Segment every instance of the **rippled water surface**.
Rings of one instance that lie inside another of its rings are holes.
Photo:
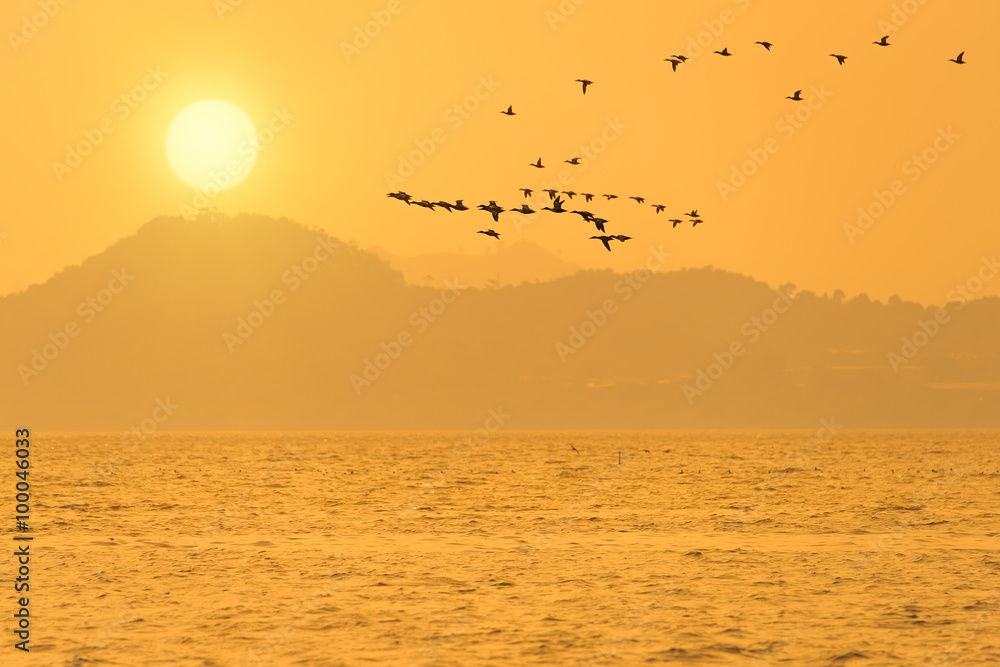
[[[1000,432],[860,432],[842,431],[823,437],[804,432],[706,432],[496,433],[477,441],[462,433],[157,434],[138,444],[123,444],[120,435],[70,434],[36,436],[33,447],[32,646],[30,657],[14,656],[18,664],[59,665],[557,665],[711,664],[716,665],[964,665],[1000,663]],[[12,559],[1,559],[0,573],[10,581]]]

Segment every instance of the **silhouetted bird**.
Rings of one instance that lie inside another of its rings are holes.
[[[587,202],[591,202],[593,199],[595,195],[588,193],[581,193],[585,198],[586,203]]]
[[[828,54],[832,57],[836,58],[839,64],[843,65],[847,57],[842,55],[834,54]]]
[[[446,209],[449,213],[452,212],[453,205],[450,202],[440,201],[435,203],[436,206]]]
[[[652,204],[651,206],[656,210],[656,214],[658,214],[663,211],[665,210],[665,205]]]
[[[547,210],[556,213],[563,213],[567,211],[562,207],[563,201],[560,197],[555,197],[552,207],[543,207],[543,210]]]
[[[453,206],[453,208],[460,211],[464,211],[469,210],[468,207],[463,204],[463,200],[459,198]]]
[[[630,239],[633,238],[625,235],[619,234],[617,235],[613,235],[612,238],[614,238],[621,242],[624,242],[628,240],[632,240]]]
[[[554,200],[558,191],[559,190],[553,189],[547,189],[543,191],[549,194],[550,200]]]
[[[683,221],[680,219],[670,219],[669,222],[673,223],[671,228],[675,228],[679,223],[680,225]]]
[[[510,116],[516,115],[516,114],[513,110],[511,104],[506,111],[501,111],[501,113]]]
[[[729,56],[733,55],[729,52],[727,47],[726,47],[721,51],[715,51],[713,52],[722,56]]]
[[[609,252],[611,250],[609,242],[611,240],[616,240],[616,238],[611,236],[601,235],[603,236],[593,236],[589,238],[596,239],[601,241]]]
[[[520,208],[511,209],[512,212],[516,212],[524,214],[532,214],[536,212],[526,204],[522,204]]]
[[[594,217],[590,220],[595,224],[596,229],[601,232],[605,232],[605,224],[608,220],[598,217]]]
[[[695,227],[699,224],[703,223],[704,221],[700,219],[695,219],[691,222],[693,222],[693,225],[691,226]]]
[[[786,99],[788,99],[796,101],[802,101],[803,99],[801,96],[802,89],[795,91],[795,93],[791,96],[786,96]]]
[[[674,54],[671,57],[676,59],[682,62],[682,63],[689,59],[686,57],[687,56]]]
[[[690,212],[684,214],[690,217],[696,218],[698,217],[698,213],[697,209],[694,209]]]
[[[490,200],[489,205],[479,205],[478,209],[490,212],[495,222],[498,222],[499,213],[505,211],[495,203],[497,202]]]
[[[670,62],[672,67],[672,71],[676,72],[677,68],[677,66],[683,62],[683,61],[679,60],[675,58],[668,58],[664,60]]]
[[[628,198],[635,200],[635,201],[640,204],[644,203],[645,199],[642,197],[632,196]]]
[[[763,46],[766,50],[770,51],[771,47],[773,44],[769,42],[765,41],[758,41],[754,43]]]
[[[966,52],[962,51],[956,58],[949,59],[950,62],[953,62],[957,64],[966,64],[966,61],[964,61],[964,53]]]
[[[533,194],[533,190],[529,188],[522,188],[520,189],[524,194],[525,199],[529,197]]]
[[[586,94],[588,86],[593,84],[593,82],[589,80],[583,79],[577,79],[576,81],[581,83],[582,84],[582,88],[583,94]]]
[[[412,202],[419,206],[433,210],[435,206],[435,204],[426,200],[421,200],[417,201]]]
[[[490,229],[483,231],[481,230],[476,233],[478,233],[493,237],[499,240],[500,234],[492,229]]]
[[[888,35],[885,35],[878,41],[873,42],[873,44],[881,46],[888,46],[890,45],[888,41],[889,37]]]
[[[594,214],[588,211],[573,210],[572,213],[579,215],[586,221],[590,221],[594,218]]]
[[[613,194],[604,194],[603,196],[609,201],[613,199],[618,198],[618,196]]]
[[[577,193],[574,191],[562,191],[564,195],[565,193],[571,200]]]
[[[580,454],[578,450],[576,449],[574,445],[571,444],[571,449],[579,455]]]
[[[564,162],[574,165],[579,165],[580,163],[580,159],[582,158],[576,157],[573,158],[569,160],[564,160]]]
[[[387,196],[391,198],[395,198],[410,204],[411,196],[403,191],[396,192],[388,193]]]
[[[540,157],[535,163],[530,163],[530,167],[531,166],[538,168],[544,168],[544,166],[542,162]]]

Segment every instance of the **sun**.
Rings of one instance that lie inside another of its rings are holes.
[[[242,182],[253,169],[259,149],[256,129],[250,117],[238,107],[224,100],[210,99],[194,103],[182,110],[173,121],[167,133],[166,142],[167,158],[172,169],[185,184],[202,191],[226,190]]]

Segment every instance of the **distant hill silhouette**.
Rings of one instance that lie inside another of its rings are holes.
[[[820,427],[824,419],[846,427],[1000,427],[1000,299],[945,306],[951,320],[934,328],[935,309],[899,301],[884,305],[861,297],[845,302],[801,291],[788,307],[775,290],[753,279],[709,268],[654,274],[645,283],[607,271],[585,271],[547,282],[489,289],[412,286],[377,256],[288,220],[244,215],[231,219],[158,218],[101,253],[35,287],[0,299],[3,426],[53,430],[125,430],[141,424],[162,429],[474,429],[485,425],[492,409],[508,415],[504,429],[565,428]],[[917,338],[921,323],[935,335],[895,372],[887,354],[902,352],[902,337]],[[742,354],[728,358],[734,343],[742,344]],[[467,275],[442,276],[467,285]],[[597,314],[608,303],[612,314]]]
[[[574,274],[582,269],[579,265],[563,260],[536,244],[521,241],[510,245],[499,245],[487,254],[439,253],[414,256],[396,255],[381,249],[372,249],[371,252],[402,273],[406,282],[413,285],[440,286],[444,280],[461,274],[465,283],[472,287],[498,287],[529,282],[547,281]]]

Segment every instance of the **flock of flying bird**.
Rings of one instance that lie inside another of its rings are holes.
[[[571,213],[579,215],[584,222],[592,223],[601,234],[589,238],[601,241],[607,250],[611,250],[610,241],[624,242],[632,238],[623,234],[608,235],[605,226],[609,221],[586,210],[571,210],[564,207],[565,201],[560,195],[565,195],[571,199],[579,194],[587,202],[591,202],[597,195],[572,191],[561,191],[554,189],[542,190],[549,195],[551,205],[540,209],[554,213]],[[417,200],[407,193],[402,191],[388,193],[387,196],[404,202],[409,205],[414,205],[429,209],[441,208],[450,212],[471,210],[460,198],[453,203],[446,201]],[[477,208],[492,215],[494,222],[498,222],[500,214],[506,211],[529,215],[537,212],[526,203],[517,208],[505,209],[499,206],[495,200],[490,200],[489,204],[480,204]],[[704,222],[696,209],[684,214],[695,226]],[[491,228],[476,232],[499,239],[501,235]],[[525,198],[531,197],[535,191],[530,188],[520,188]],[[686,220],[679,218],[669,219],[673,228]],[[657,214],[666,209],[666,205],[652,204]],[[645,202],[645,198],[637,196],[628,197],[641,205]],[[603,194],[608,201],[619,198],[613,194]]]
[[[671,63],[672,70],[676,72],[678,67],[689,59],[685,56],[675,54],[663,60]],[[891,46],[888,35],[884,35],[878,40],[871,43],[881,47],[886,47]],[[964,57],[965,51],[962,51],[957,57],[948,59],[948,61],[961,65],[966,64]],[[839,65],[844,65],[848,57],[841,54],[832,53],[828,56],[835,58]],[[728,47],[724,47],[721,51],[716,49],[713,53],[726,57],[732,57],[734,54],[728,51]],[[786,96],[786,99],[790,99],[796,101],[802,101],[805,99],[801,97],[801,90],[797,90],[792,96]],[[770,51],[773,43],[766,41],[756,41],[755,44],[762,46],[765,50]]]
[[[554,189],[545,189],[551,202],[551,206],[546,206],[541,209],[554,213],[571,213],[579,215],[587,223],[592,223],[601,234],[589,237],[600,242],[611,252],[611,241],[624,242],[632,238],[623,234],[608,235],[604,225],[610,221],[586,210],[571,210],[564,207],[565,202],[560,195],[566,195],[571,201],[578,193],[572,191],[561,191]],[[460,198],[456,202],[416,200],[404,191],[387,193],[388,197],[397,199],[409,205],[415,205],[429,209],[442,208],[449,212],[470,210]],[[537,212],[525,203],[516,208],[506,209],[499,206],[494,199],[487,204],[481,204],[476,208],[491,214],[494,222],[499,222],[499,215],[506,211],[529,215]],[[692,228],[704,222],[699,216],[698,209],[682,214],[688,219],[672,218],[668,220],[674,228],[686,221],[692,222]],[[673,55],[664,60],[671,63],[672,72],[689,59],[682,55]],[[499,240],[500,234],[491,228],[476,232]],[[576,79],[581,84],[583,95],[594,82],[587,79]],[[881,47],[891,46],[888,35],[872,43]],[[961,65],[965,64],[964,51],[948,61]],[[803,101],[802,89],[785,98],[795,101]],[[774,44],[766,41],[754,42],[769,52]],[[841,66],[848,59],[845,55],[831,53]],[[734,55],[725,47],[713,53],[726,57]],[[580,165],[582,157],[575,157],[563,161],[571,165]],[[667,206],[660,204],[651,204],[657,215],[665,210]],[[540,169],[546,168],[539,157],[536,162],[528,163],[532,167]],[[579,193],[589,204],[597,195],[589,193]],[[510,104],[507,109],[499,112],[507,116],[517,115]],[[530,188],[520,188],[525,198],[531,197],[534,191]],[[645,197],[630,196],[640,206],[645,203]],[[608,202],[619,197],[613,194],[603,194]]]

